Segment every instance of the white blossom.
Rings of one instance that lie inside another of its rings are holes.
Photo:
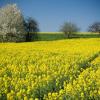
[[[17,7],[16,4],[12,4],[14,5],[8,5],[2,8],[0,8],[0,35],[2,35],[4,37],[3,40],[4,41],[25,41],[25,29],[23,23],[24,20],[22,15],[20,11]],[[10,39],[13,38],[11,39],[13,40],[9,40],[9,38],[7,38],[8,34],[12,34],[12,37],[11,36]]]

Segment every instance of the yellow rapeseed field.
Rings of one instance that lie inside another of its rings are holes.
[[[90,38],[92,39],[72,39],[53,41],[29,42],[31,43],[0,43],[0,100],[90,100],[88,99],[96,100],[100,100],[100,39],[98,38],[94,38],[96,39]]]

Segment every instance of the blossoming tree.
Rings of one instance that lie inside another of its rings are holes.
[[[3,41],[18,42],[25,41],[25,36],[26,34],[25,29],[23,23],[24,18],[23,17],[20,11],[17,7],[16,4],[12,4],[11,6],[10,4],[4,7],[0,8],[0,41],[5,42]]]

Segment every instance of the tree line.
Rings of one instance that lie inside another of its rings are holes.
[[[11,6],[10,4],[4,7],[0,8],[0,41],[3,42],[20,42],[31,41],[32,36],[33,34],[31,35],[32,32],[34,32],[34,38],[35,38],[39,37],[37,36],[37,32],[39,32],[39,26],[37,21],[31,17],[25,19],[21,12],[16,5],[17,4],[12,4]],[[80,28],[75,24],[71,22],[65,22],[61,27],[60,31],[63,32],[64,32],[65,36],[68,38],[72,37],[70,36],[76,34],[76,32],[80,31]],[[97,22],[93,23],[93,24],[89,26],[88,31],[91,32],[95,32],[100,34],[100,22]]]

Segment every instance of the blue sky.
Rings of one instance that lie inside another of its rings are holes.
[[[40,30],[41,31],[48,31],[52,32],[59,31],[60,28],[63,23],[68,21],[73,22],[79,27],[80,27],[81,31],[87,31],[88,26],[92,23],[96,21],[100,21],[100,0],[0,0],[0,7],[1,7],[7,4],[12,3],[16,3],[21,10],[24,16],[26,17],[30,17],[30,16],[37,20],[39,24]]]

